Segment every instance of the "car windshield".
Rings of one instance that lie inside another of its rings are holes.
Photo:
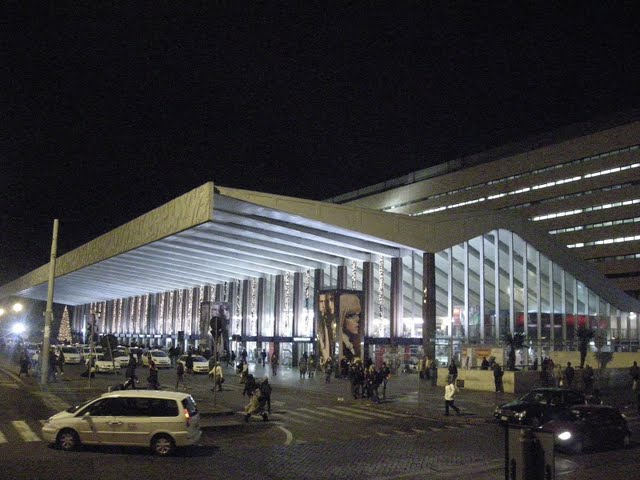
[[[72,347],[62,347],[61,349],[63,353],[79,354],[76,348]]]
[[[128,356],[125,351],[119,350],[115,350],[113,353],[114,357],[117,357]]]
[[[167,357],[167,354],[163,352],[159,351],[154,351],[153,353],[152,351],[152,356],[155,357]]]
[[[64,410],[69,413],[74,413],[76,412],[94,400],[92,399],[71,407],[67,408],[69,409]]]
[[[196,356],[192,357],[194,362],[208,362],[204,357],[200,356]]]
[[[545,393],[545,392],[536,391],[532,391],[520,398],[521,401],[537,403],[546,403],[547,401],[547,397]]]

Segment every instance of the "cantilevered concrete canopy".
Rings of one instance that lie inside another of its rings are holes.
[[[629,311],[640,311],[640,304],[608,282],[597,270],[573,256],[570,251],[553,243],[545,232],[516,216],[495,214],[458,216],[436,221],[423,217],[413,217],[367,209],[215,186],[210,182],[64,255],[57,259],[54,303],[76,305],[242,279],[344,264],[345,260],[374,261],[376,256],[400,257],[415,252],[437,252],[497,228],[513,231],[618,308]],[[0,288],[0,299],[11,295],[46,300],[48,265],[45,265]],[[64,236],[64,224],[59,230]]]

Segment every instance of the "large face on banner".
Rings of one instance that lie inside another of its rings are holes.
[[[231,316],[230,311],[231,306],[229,302],[212,302],[211,311],[212,317],[217,317],[220,319],[218,333],[218,344],[217,349],[219,353],[224,350],[228,352],[229,350],[228,346],[229,328]]]
[[[331,291],[320,291],[318,298],[317,333],[321,358],[325,359],[332,355],[332,349],[335,344],[336,323],[335,292]]]
[[[338,298],[341,347],[341,356],[350,361],[356,358],[362,358],[361,346],[363,323],[362,322],[362,295],[353,293],[340,293]]]

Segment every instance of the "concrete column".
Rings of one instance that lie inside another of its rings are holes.
[[[250,335],[249,326],[250,305],[251,299],[251,286],[250,284],[251,280],[243,280],[242,283],[243,289],[242,287],[241,301],[240,303],[242,312],[240,313],[241,321],[241,329],[243,337],[246,335]]]
[[[274,315],[274,327],[273,336],[278,336],[280,329],[280,324],[283,320],[282,310],[283,308],[284,282],[284,276],[280,274],[275,276]]]
[[[422,308],[423,330],[423,348],[425,353],[435,359],[436,314],[436,282],[435,253],[423,253],[423,270],[422,274],[423,282],[423,297]]]
[[[262,278],[258,278],[257,290],[256,309],[256,324],[258,338],[262,336],[262,328],[263,318],[265,314],[265,302],[266,282],[265,278],[260,277]]]
[[[349,275],[348,268],[347,266],[342,265],[337,267],[337,288],[340,289],[346,289],[347,287],[347,280]]]
[[[402,336],[403,305],[402,290],[402,277],[403,267],[402,258],[391,258],[390,298],[390,340],[392,345],[396,343],[397,338]]]
[[[294,272],[293,283],[293,300],[292,298],[293,316],[292,335],[295,336],[299,335],[299,324],[303,321],[304,309],[304,272]]]

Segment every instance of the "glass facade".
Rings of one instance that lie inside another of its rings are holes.
[[[499,344],[506,332],[524,332],[531,343],[550,349],[576,349],[576,328],[582,326],[605,331],[612,344],[630,347],[638,345],[638,321],[636,313],[620,311],[518,236],[506,230],[495,230],[435,253],[435,321],[436,343],[448,346],[466,344]],[[315,270],[304,270],[265,277],[261,280],[235,281],[119,299],[76,307],[73,316],[73,329],[86,332],[86,320],[94,308],[103,312],[99,327],[100,333],[111,333],[127,338],[176,338],[178,331],[183,331],[188,338],[197,337],[201,302],[206,297],[229,302],[233,308],[230,333],[249,337],[258,341],[291,342],[294,336],[311,338],[315,337]],[[373,272],[370,292],[364,292],[369,302],[365,343],[382,344],[391,343],[391,318],[395,318],[395,338],[407,345],[421,345],[423,332],[424,269],[422,252],[411,252],[396,263],[402,271],[392,277],[390,257],[378,256],[372,258]],[[361,261],[346,260],[341,270],[346,288],[359,290],[363,288],[363,265]],[[328,266],[321,271],[322,289],[338,288],[338,266]],[[391,291],[399,292],[399,300],[391,302]],[[399,309],[393,316],[392,308]]]

